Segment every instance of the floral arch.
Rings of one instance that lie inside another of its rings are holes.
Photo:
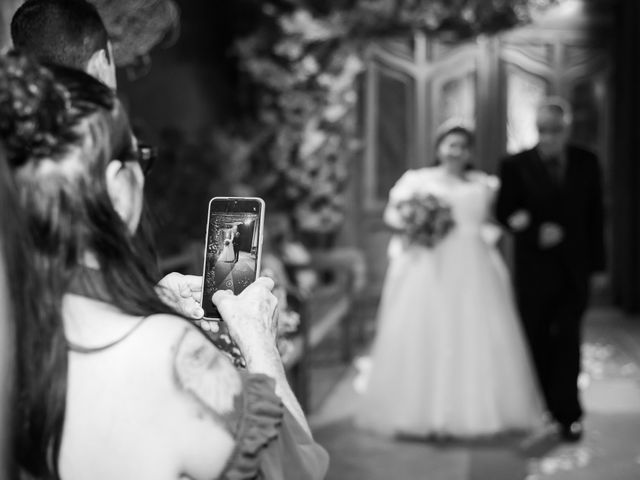
[[[228,135],[234,140],[226,143],[237,147],[239,142],[245,146],[245,160],[252,162],[256,175],[247,181],[271,203],[288,212],[300,232],[330,233],[338,230],[344,221],[348,182],[354,158],[361,149],[357,106],[360,86],[357,78],[364,68],[363,55],[367,43],[420,30],[451,42],[483,34],[492,34],[529,21],[534,10],[546,8],[559,0],[311,0],[267,0],[253,3],[259,4],[257,27],[237,40],[234,50],[247,92],[252,91],[255,108],[250,128]]]

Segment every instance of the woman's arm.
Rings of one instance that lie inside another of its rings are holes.
[[[268,351],[257,353],[245,353],[247,364],[247,369],[252,373],[259,373],[267,375],[275,380],[275,389],[276,393],[281,399],[286,408],[297,422],[310,437],[311,431],[302,408],[299,403],[288,382],[285,370],[278,351],[275,344]]]
[[[306,480],[323,480],[327,474],[329,463],[329,456],[323,447],[317,444],[300,425],[290,412],[285,411],[279,437],[263,453],[261,457],[261,471],[265,480],[281,480],[285,479]]]
[[[402,233],[405,227],[400,210],[400,204],[411,197],[415,189],[416,172],[411,169],[402,175],[396,182],[389,192],[389,198],[383,214],[383,220],[389,228],[398,233]]]
[[[402,218],[400,212],[398,208],[398,202],[390,199],[385,208],[383,215],[383,220],[387,227],[394,231],[399,233],[403,231],[403,223]]]
[[[274,284],[272,279],[262,276],[237,296],[226,290],[217,291],[212,299],[229,328],[231,335],[237,342],[244,355],[247,362],[247,369],[252,373],[259,373],[267,375],[274,379],[276,383],[276,392],[283,402],[285,406],[309,435],[311,434],[305,415],[286,378],[286,373],[278,352],[276,343],[277,327],[277,300],[271,292]]]

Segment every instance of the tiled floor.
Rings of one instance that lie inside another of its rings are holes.
[[[357,395],[353,385],[357,375],[355,365],[340,367],[330,361],[328,366],[318,366],[314,381],[315,408],[310,417],[317,440],[329,450],[332,460],[328,480],[592,480],[640,480],[640,319],[625,317],[613,310],[599,308],[591,311],[587,317],[584,350],[584,373],[581,379],[583,399],[587,412],[585,437],[581,443],[573,446],[561,445],[551,431],[541,432],[535,437],[508,437],[480,443],[431,443],[388,440],[364,433],[353,426],[350,419]]]

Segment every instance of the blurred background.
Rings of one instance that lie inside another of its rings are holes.
[[[390,187],[406,168],[432,163],[434,129],[449,117],[464,118],[476,124],[478,140],[476,164],[492,173],[502,155],[536,143],[532,109],[542,95],[559,94],[569,98],[575,110],[574,140],[598,151],[606,171],[611,289],[606,300],[634,312],[639,306],[640,261],[635,248],[640,239],[637,184],[640,174],[634,157],[638,113],[636,3],[620,0],[466,0],[455,1],[331,0],[202,2],[177,0],[96,0],[116,45],[120,94],[130,110],[139,136],[160,149],[160,159],[147,188],[159,226],[164,227],[158,240],[163,256],[175,255],[191,241],[201,242],[206,201],[211,195],[254,193],[265,197],[271,210],[285,213],[293,221],[292,230],[310,245],[357,244],[372,260],[371,288],[377,288],[385,263],[378,260],[387,235],[379,229],[380,213]],[[20,0],[2,0],[2,43],[8,44],[6,25]]]
[[[406,169],[433,164],[435,129],[448,118],[463,118],[476,125],[476,166],[493,174],[502,156],[536,144],[535,105],[544,95],[559,94],[570,100],[575,112],[574,141],[597,151],[605,173],[609,283],[594,295],[586,344],[587,372],[605,382],[610,374],[629,382],[616,398],[640,405],[638,364],[640,292],[640,167],[638,145],[640,134],[640,4],[635,0],[273,0],[94,0],[114,40],[119,94],[129,110],[139,139],[158,148],[159,156],[146,186],[162,269],[200,275],[208,199],[217,195],[258,195],[267,201],[267,250],[272,271],[278,272],[293,319],[283,337],[283,347],[298,393],[317,426],[318,436],[335,455],[330,478],[392,478],[373,473],[376,457],[423,465],[393,478],[603,478],[593,465],[623,463],[627,469],[607,478],[640,478],[640,434],[624,433],[631,425],[640,426],[640,406],[627,408],[631,424],[606,407],[616,395],[602,395],[591,403],[621,422],[600,424],[603,437],[573,450],[546,449],[538,456],[517,455],[502,446],[481,450],[458,447],[431,456],[362,438],[334,426],[348,413],[346,388],[353,380],[352,358],[367,349],[375,324],[375,312],[387,264],[385,251],[389,237],[381,218],[390,187]],[[21,0],[2,0],[0,8],[0,45],[9,47],[8,22]],[[350,451],[350,461],[338,452]]]

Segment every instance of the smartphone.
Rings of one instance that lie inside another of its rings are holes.
[[[264,200],[256,197],[214,197],[209,203],[204,256],[202,298],[202,307],[205,313],[203,318],[213,320],[221,320],[220,314],[210,299],[216,290],[227,289],[237,295],[257,279],[260,273],[265,207]]]

